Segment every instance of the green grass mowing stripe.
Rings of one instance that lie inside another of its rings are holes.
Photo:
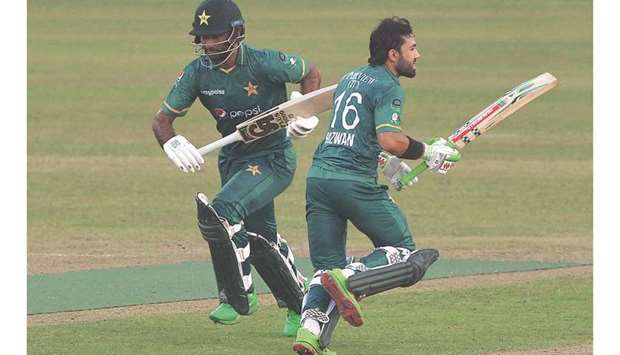
[[[217,298],[216,288],[212,264],[208,262],[187,262],[176,264],[115,268],[30,276],[28,280],[28,313],[32,314],[75,310],[96,309],[101,308],[211,298]],[[531,270],[562,267],[576,265],[573,263],[559,262],[471,260],[456,260],[444,259],[437,262],[427,273],[426,278],[452,277],[477,274]],[[305,275],[312,275],[313,269],[309,259],[298,257],[296,263]],[[269,293],[268,288],[254,271],[253,275],[257,293]]]
[[[500,286],[474,286],[469,288],[419,292],[394,292],[369,298],[362,302],[366,323],[362,328],[353,328],[344,323],[339,323],[332,347],[340,354],[453,354],[484,353],[509,350],[531,349],[580,344],[590,344],[592,340],[592,278],[564,278],[529,281]],[[157,315],[78,324],[30,327],[28,333],[28,354],[289,354],[292,340],[279,335],[285,312],[273,306],[267,306],[251,317],[243,318],[240,324],[228,327],[215,325],[209,321],[206,312],[177,315]]]

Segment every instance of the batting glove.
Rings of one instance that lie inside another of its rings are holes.
[[[423,157],[430,170],[437,172],[441,174],[446,174],[449,169],[453,166],[455,162],[459,161],[461,157],[460,153],[452,143],[443,138],[433,138],[427,143],[425,143],[425,150]]]
[[[297,138],[303,138],[309,135],[317,126],[320,120],[315,116],[306,117],[306,118],[298,116],[288,124],[287,129],[287,137],[296,139]],[[292,100],[303,96],[300,92],[296,91],[292,91],[290,98]]]
[[[400,190],[401,186],[399,182],[400,178],[410,172],[411,168],[403,161],[399,158],[386,152],[382,151],[378,157],[378,166],[381,170],[386,179],[396,188]],[[411,186],[418,181],[418,177],[416,177],[406,185]]]
[[[186,138],[180,135],[176,135],[163,144],[163,148],[169,159],[182,171],[186,173],[190,172],[194,172],[201,169],[200,164],[204,164],[203,158],[194,145],[189,142]]]

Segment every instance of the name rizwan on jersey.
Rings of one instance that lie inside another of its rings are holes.
[[[328,132],[325,138],[325,144],[342,145],[352,147],[354,142],[355,134],[344,132]]]

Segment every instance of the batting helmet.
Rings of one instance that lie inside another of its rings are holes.
[[[204,35],[217,35],[228,31],[235,27],[244,25],[244,21],[239,8],[233,1],[227,0],[204,0],[197,8],[193,18],[192,29],[189,34],[198,37]]]

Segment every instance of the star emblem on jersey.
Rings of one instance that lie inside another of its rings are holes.
[[[246,171],[250,172],[253,176],[258,175],[262,174],[261,173],[259,169],[259,165],[248,165],[248,168],[244,171]]]
[[[211,16],[206,13],[206,10],[203,10],[202,14],[197,17],[200,19],[200,25],[208,25],[208,20]]]
[[[247,96],[256,95],[257,95],[257,91],[258,85],[254,85],[253,83],[249,82],[248,81],[248,86],[243,88],[247,91]]]

